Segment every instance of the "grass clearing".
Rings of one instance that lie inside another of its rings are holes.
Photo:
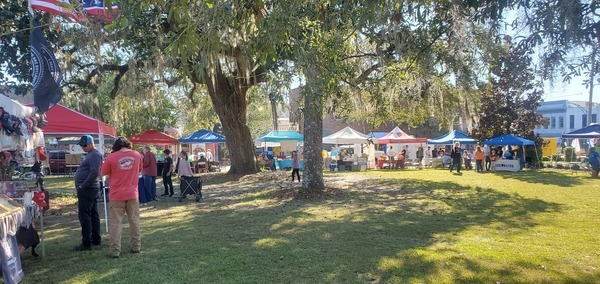
[[[128,228],[124,229],[122,257],[118,259],[108,259],[108,234],[104,234],[102,248],[88,252],[76,252],[71,249],[80,242],[80,235],[76,212],[66,210],[74,202],[74,197],[62,197],[63,214],[46,216],[46,257],[35,259],[27,252],[23,253],[24,283],[335,283],[593,283],[600,279],[600,251],[598,247],[600,232],[600,183],[581,174],[547,171],[516,173],[478,173],[466,171],[459,175],[442,170],[384,171],[325,173],[327,189],[325,196],[309,200],[293,198],[298,185],[289,183],[288,174],[263,173],[230,181],[225,178],[208,179],[203,191],[205,199],[198,204],[189,198],[180,203],[174,198],[165,198],[142,208],[142,253],[129,255]],[[49,178],[46,182],[50,192],[68,192],[69,181]]]

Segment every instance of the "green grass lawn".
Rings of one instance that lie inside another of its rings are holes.
[[[298,185],[291,185],[286,176],[267,173],[226,183],[206,185],[203,192],[205,199],[198,204],[189,198],[180,203],[174,198],[162,199],[142,208],[142,253],[129,255],[128,226],[124,230],[123,253],[119,259],[108,259],[108,233],[101,248],[86,253],[71,250],[80,240],[76,211],[46,216],[46,258],[32,258],[27,250],[23,255],[24,283],[593,283],[600,280],[600,182],[581,174],[547,171],[516,173],[477,173],[464,171],[462,175],[451,174],[447,170],[429,170],[373,171],[358,173],[325,173],[327,192],[323,197],[307,200],[293,198]],[[46,183],[51,192],[72,192],[70,180],[49,178]]]

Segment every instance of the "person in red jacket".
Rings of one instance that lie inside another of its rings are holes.
[[[131,253],[139,253],[141,248],[141,241],[138,190],[138,177],[142,169],[142,156],[136,151],[132,150],[132,145],[125,137],[120,137],[115,140],[112,148],[113,152],[107,157],[101,168],[101,175],[109,175],[109,220],[110,256],[114,258],[118,258],[121,251],[121,244],[122,222],[123,216],[127,214],[130,228],[131,242]]]
[[[157,166],[156,156],[150,151],[150,146],[145,146],[143,149],[143,168],[142,172],[145,190],[146,190],[146,196],[148,201],[157,201],[156,188]]]

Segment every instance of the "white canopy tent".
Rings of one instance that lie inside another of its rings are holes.
[[[323,143],[326,144],[363,144],[368,142],[369,136],[359,132],[347,126],[341,130],[323,138]]]
[[[354,153],[358,154],[365,153],[368,155],[368,162],[369,168],[373,168],[375,164],[375,152],[374,145],[369,143],[371,137],[365,134],[359,132],[348,126],[341,130],[323,138],[322,141],[325,144],[354,144]],[[360,144],[369,144],[366,149]]]

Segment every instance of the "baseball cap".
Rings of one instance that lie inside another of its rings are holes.
[[[86,135],[81,137],[78,143],[78,145],[84,147],[88,145],[89,144],[93,143],[94,141],[93,137],[90,135]]]

